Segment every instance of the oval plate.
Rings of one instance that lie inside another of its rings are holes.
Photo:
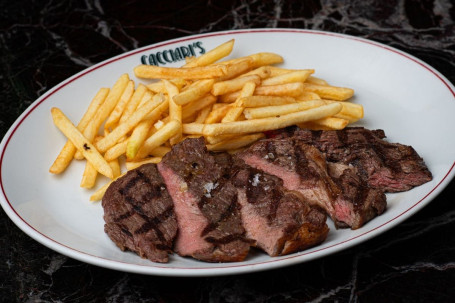
[[[255,30],[230,31],[191,36],[164,42],[132,51],[102,62],[77,74],[58,85],[34,102],[15,122],[2,140],[0,147],[0,164],[1,206],[16,225],[35,240],[60,253],[87,263],[118,270],[137,273],[173,276],[206,276],[244,273],[276,268],[313,260],[353,246],[378,235],[395,226],[421,209],[439,194],[453,176],[455,142],[451,133],[455,126],[455,87],[437,71],[415,57],[385,45],[360,38],[325,32],[283,29],[253,29]],[[252,252],[246,261],[239,263],[211,264],[173,255],[168,264],[159,264],[145,260],[130,252],[121,252],[103,231],[103,211],[100,203],[90,203],[89,198],[92,192],[78,187],[84,167],[83,161],[75,161],[60,177],[51,174],[47,171],[66,140],[52,122],[50,108],[56,106],[77,122],[100,87],[111,87],[122,73],[127,73],[135,80],[132,70],[143,58],[160,60],[168,66],[181,66],[183,62],[167,63],[172,60],[171,52],[193,52],[197,55],[233,38],[237,41],[230,57],[237,57],[259,52],[273,52],[281,54],[285,58],[284,68],[315,68],[315,76],[326,79],[330,84],[355,88],[356,94],[353,102],[364,104],[365,118],[358,124],[371,129],[384,128],[389,141],[413,146],[425,160],[434,177],[433,181],[407,192],[387,195],[388,209],[384,214],[355,231],[344,229],[336,230],[329,221],[331,230],[326,241],[320,246],[287,256],[271,258],[260,252]]]

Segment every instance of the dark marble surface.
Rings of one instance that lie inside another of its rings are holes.
[[[77,72],[110,57],[135,48],[176,37],[219,30],[270,27],[304,28],[339,32],[367,38],[393,46],[410,53],[430,64],[455,84],[455,4],[451,0],[432,1],[428,0],[346,1],[323,0],[283,1],[107,1],[97,0],[75,1],[0,1],[0,136],[4,135],[16,118],[38,97],[63,80]],[[245,275],[204,278],[178,278],[147,276],[114,271],[85,264],[54,252],[34,241],[16,227],[4,212],[0,210],[0,301],[5,302],[455,302],[455,209],[454,204],[455,182],[451,182],[438,198],[420,212],[400,225],[372,240],[336,254],[307,263],[281,269]]]

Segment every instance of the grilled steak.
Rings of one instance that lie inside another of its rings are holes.
[[[252,242],[245,237],[245,230],[242,225],[236,188],[230,180],[231,174],[229,155],[225,154],[215,156],[206,151],[204,140],[200,139],[188,139],[177,145],[166,155],[158,165],[159,170],[164,179],[170,194],[173,200],[180,231],[174,246],[176,252],[182,256],[191,256],[197,259],[210,262],[223,262],[240,261],[244,259],[248,253]]]
[[[342,222],[348,222],[352,229],[357,229],[364,225],[365,223],[384,212],[386,208],[386,197],[383,190],[371,188],[359,175],[357,169],[353,166],[338,163],[328,162],[327,165],[329,175],[341,190],[341,199],[337,199],[335,202],[335,211],[338,217],[345,217]]]
[[[385,136],[384,131],[380,130],[370,130],[360,127],[342,129],[334,131],[314,131],[299,129],[293,131],[291,136],[316,147],[325,155],[328,161],[338,163],[355,166],[363,179],[367,181],[370,187],[381,189],[387,192],[397,192],[406,191],[416,186],[422,185],[432,179],[432,175],[426,166],[423,160],[411,146],[395,143],[390,143],[384,140]]]
[[[173,204],[155,164],[146,164],[128,173],[111,184],[103,197],[102,204],[104,211],[105,231],[114,243],[122,250],[130,250],[135,252],[140,256],[156,262],[168,262],[168,255],[172,250],[173,242],[177,234],[178,227],[173,208]]]
[[[255,240],[257,246],[271,256],[278,256],[293,253],[321,243],[326,237],[329,230],[326,223],[326,215],[317,209],[310,206],[298,193],[286,190],[282,185],[283,181],[279,178],[261,171],[244,165],[243,167],[239,168],[234,178],[234,182],[239,192],[239,200],[243,224],[247,232],[248,237]]]
[[[337,173],[335,180],[330,175],[324,155],[314,147],[292,138],[262,140],[257,142],[238,155],[242,159],[249,165],[281,178],[285,187],[290,190],[295,190],[301,193],[308,202],[324,209],[334,222],[337,227],[349,227],[356,229],[376,215],[384,211],[386,203],[384,192],[379,191],[373,191],[358,178],[353,178],[352,172],[348,170],[338,175],[337,170],[333,169],[333,174]]]

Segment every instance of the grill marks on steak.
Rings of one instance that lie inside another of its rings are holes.
[[[361,228],[365,223],[384,212],[386,208],[386,198],[385,194],[382,190],[370,188],[366,182],[360,177],[356,168],[345,164],[328,162],[327,165],[329,175],[341,190],[341,196],[343,197],[335,202],[335,210],[338,216],[345,216],[350,218],[344,221],[350,221],[350,227],[353,229]]]
[[[293,253],[321,243],[326,237],[329,230],[326,223],[326,215],[305,202],[299,194],[285,189],[282,185],[282,180],[264,172],[244,165],[237,172],[234,178],[234,182],[239,191],[239,200],[243,222],[248,237],[254,239],[257,246],[271,256],[278,256]]]
[[[381,189],[387,192],[397,192],[406,191],[432,180],[432,175],[426,166],[423,160],[413,148],[409,146],[397,143],[390,143],[384,140],[386,134],[381,130],[370,130],[360,127],[355,127],[342,130],[334,131],[315,131],[299,129],[290,130],[290,135],[316,147],[326,155],[327,161],[352,165],[356,167],[361,177],[368,182],[369,186],[374,188]]]
[[[155,164],[146,164],[135,170],[129,171],[126,175],[112,183],[107,190],[102,201],[104,211],[105,231],[114,243],[122,250],[130,250],[135,252],[140,256],[156,262],[168,262],[168,253],[172,252],[173,242],[177,234],[178,227],[173,208],[173,204]]]
[[[318,206],[325,210],[332,219],[337,227],[349,227],[356,229],[375,216],[383,212],[386,204],[385,195],[380,191],[373,191],[359,178],[355,178],[355,172],[346,168],[334,178],[329,174],[330,170],[336,173],[336,169],[329,170],[324,156],[314,147],[297,140],[289,138],[278,139],[260,140],[238,155],[247,163],[247,164],[281,178],[285,187],[290,190],[298,191],[310,203]]]
[[[180,231],[175,243],[175,251],[183,256],[191,256],[197,259],[210,262],[227,262],[244,260],[249,251],[251,241],[246,238],[240,215],[240,206],[237,200],[237,190],[229,179],[231,172],[227,154],[223,156],[215,156],[206,151],[204,139],[196,139],[186,140],[175,146],[163,159],[158,165],[159,170],[165,181],[174,203]]]

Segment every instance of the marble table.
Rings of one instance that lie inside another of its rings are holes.
[[[349,1],[317,0],[291,1],[104,1],[98,0],[76,1],[19,1],[0,2],[0,80],[2,94],[0,98],[0,137],[4,135],[15,120],[34,100],[54,86],[77,72],[108,58],[136,48],[165,40],[193,34],[232,29],[261,28],[293,28],[323,30],[363,37],[389,45],[409,53],[431,65],[455,84],[455,4],[449,0],[432,1],[428,0]],[[436,199],[421,211],[403,223],[375,238],[357,246],[317,260],[289,267],[256,273],[216,277],[178,278],[141,275],[115,271],[82,263],[46,248],[19,230],[4,212],[0,210],[0,301],[5,302],[454,302],[455,294],[455,210],[454,204],[455,180]]]

